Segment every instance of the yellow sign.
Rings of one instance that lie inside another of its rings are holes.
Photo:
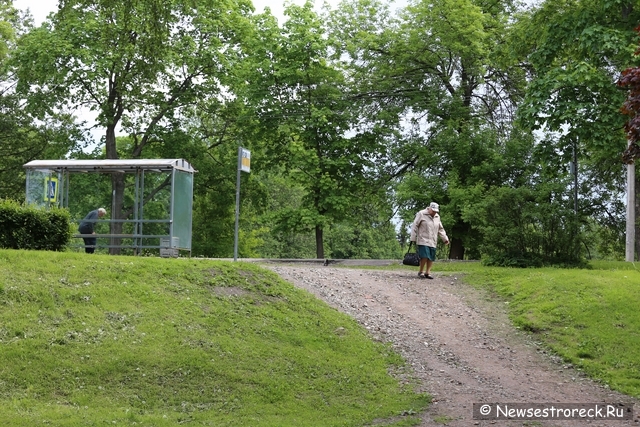
[[[53,177],[46,177],[44,183],[45,187],[44,188],[44,201],[53,203],[57,202],[58,186],[58,179]]]
[[[248,172],[250,172],[250,151],[243,148],[241,150],[241,171]]]

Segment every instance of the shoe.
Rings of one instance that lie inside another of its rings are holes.
[[[428,279],[434,279],[434,277],[430,275],[426,274],[422,276],[425,278]]]
[[[420,272],[418,273],[418,277],[422,279],[426,278],[426,275],[424,273]]]

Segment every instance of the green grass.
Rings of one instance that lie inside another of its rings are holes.
[[[433,272],[444,274],[461,274],[466,283],[489,290],[499,301],[507,303],[509,314],[515,326],[534,335],[537,341],[541,342],[568,362],[583,370],[589,375],[628,395],[640,398],[640,263],[592,261],[587,269],[569,269],[551,268],[529,269],[486,267],[479,263],[435,262]]]
[[[91,426],[104,425],[173,426],[182,424],[212,426],[313,426],[416,425],[419,421],[415,414],[427,406],[429,397],[415,392],[412,385],[402,385],[388,373],[408,369],[401,358],[387,346],[376,342],[355,321],[278,278],[275,274],[251,264],[200,260],[121,257],[67,253],[4,251],[0,251],[0,417],[3,426]]]
[[[433,419],[435,423],[439,424],[448,425],[446,424],[452,421],[456,419],[453,418],[448,416],[440,415],[441,416],[437,416]]]

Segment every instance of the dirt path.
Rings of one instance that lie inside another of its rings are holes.
[[[330,267],[331,266],[267,266],[286,280],[311,292],[332,306],[350,315],[371,332],[376,339],[392,343],[411,365],[424,390],[433,396],[433,403],[422,416],[421,426],[448,426],[457,427],[480,426],[640,426],[640,405],[628,397],[612,391],[587,379],[578,371],[547,354],[529,337],[511,326],[503,307],[489,300],[483,293],[462,284],[457,277],[437,274],[434,280],[419,279],[414,272],[365,270]],[[594,403],[635,402],[635,419],[631,421],[591,421],[581,420],[561,421],[493,421],[473,419],[473,404],[482,402],[517,403]]]

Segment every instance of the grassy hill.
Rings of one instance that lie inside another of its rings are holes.
[[[428,396],[416,393],[411,385],[401,384],[388,373],[404,369],[402,359],[387,346],[374,342],[353,320],[278,278],[275,274],[250,264],[186,259],[168,259],[2,250],[0,254],[0,418],[3,426],[89,426],[106,425],[175,426],[181,424],[213,426],[303,426],[414,425],[417,421],[413,414],[428,405]]]

